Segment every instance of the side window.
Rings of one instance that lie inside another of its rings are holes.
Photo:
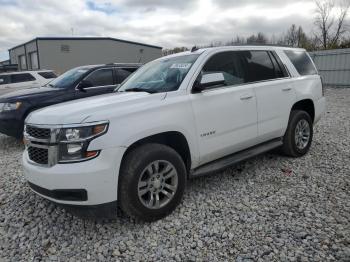
[[[285,50],[284,52],[288,57],[291,61],[296,69],[300,75],[312,75],[317,74],[317,71],[308,55],[307,55],[305,51],[297,51]]]
[[[117,84],[119,84],[123,82],[127,77],[135,71],[136,71],[136,68],[120,68],[118,69],[117,70]]]
[[[92,87],[104,86],[113,85],[113,73],[112,69],[98,69],[90,74],[85,80],[88,81],[92,84]]]
[[[243,51],[242,53],[246,60],[247,72],[247,82],[254,82],[267,80],[276,78],[275,75],[275,71],[274,66],[269,55],[267,51]]]
[[[8,83],[10,83],[10,79],[9,75],[0,75],[0,85],[10,84]]]
[[[24,82],[33,81],[37,80],[30,74],[28,73],[25,73],[21,74],[15,74],[11,75],[11,83],[17,83]]]
[[[46,79],[50,79],[58,77],[54,74],[56,73],[50,72],[38,72],[39,75]]]
[[[226,85],[234,85],[241,84],[245,82],[244,72],[240,57],[239,52],[229,51],[228,52],[224,52],[216,54],[209,59],[204,66],[202,70],[202,74],[215,73],[223,73],[225,79]]]
[[[281,78],[290,76],[286,69],[284,65],[277,54],[274,52],[270,52],[270,55],[275,68],[275,71],[276,77]]]

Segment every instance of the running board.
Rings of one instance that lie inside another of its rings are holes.
[[[247,149],[241,151],[225,157],[211,162],[192,170],[190,174],[190,178],[206,175],[216,172],[229,167],[242,161],[271,150],[280,146],[283,145],[282,138],[277,138],[279,139],[274,139],[269,141]]]

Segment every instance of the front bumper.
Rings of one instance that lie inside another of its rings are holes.
[[[45,167],[33,164],[29,159],[27,151],[23,153],[23,165],[25,177],[30,184],[33,191],[39,195],[54,202],[67,205],[82,206],[94,206],[113,202],[117,201],[118,178],[120,165],[123,155],[126,149],[122,147],[103,149],[98,157],[88,161],[78,163],[64,164],[57,164],[51,167]]]

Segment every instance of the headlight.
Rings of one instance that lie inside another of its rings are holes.
[[[100,123],[100,124],[88,126],[67,128],[61,129],[60,132],[58,142],[59,142],[58,155],[58,160],[60,163],[75,162],[88,160],[98,156],[100,150],[91,151],[87,151],[90,141],[106,133],[108,128],[108,123]]]
[[[22,104],[22,102],[15,102],[11,103],[0,103],[0,112],[7,111],[15,110],[19,109]]]

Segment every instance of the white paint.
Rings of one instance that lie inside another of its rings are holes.
[[[28,180],[42,187],[50,189],[79,188],[87,188],[89,201],[82,203],[64,201],[65,203],[90,205],[106,203],[117,199],[117,187],[120,162],[126,149],[139,140],[155,134],[171,131],[182,133],[188,142],[192,160],[191,168],[195,168],[208,162],[268,140],[283,136],[287,126],[290,112],[293,104],[302,99],[311,99],[315,105],[315,122],[317,122],[325,109],[325,100],[322,96],[321,84],[319,76],[299,76],[286,56],[282,55],[283,47],[245,47],[224,47],[199,50],[194,52],[199,54],[199,58],[194,63],[177,91],[166,93],[151,94],[140,92],[117,93],[73,101],[38,110],[32,113],[27,117],[26,122],[31,124],[62,125],[100,121],[109,121],[109,128],[107,133],[93,140],[90,144],[88,150],[101,150],[102,154],[96,159],[76,164],[58,164],[50,168],[44,168],[29,164],[26,151],[23,158],[25,174]],[[291,73],[291,78],[232,86],[227,86],[206,90],[200,93],[192,93],[191,89],[204,64],[212,55],[228,50],[275,50]],[[190,54],[190,51],[165,58]]]

